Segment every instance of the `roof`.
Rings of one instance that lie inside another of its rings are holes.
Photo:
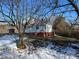
[[[4,21],[0,21],[0,25],[7,25],[8,23]]]

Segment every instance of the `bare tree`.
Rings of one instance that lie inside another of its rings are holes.
[[[79,0],[48,0],[49,4],[48,3],[49,6],[48,7],[49,9],[47,13],[46,14],[46,15],[51,12],[53,12],[54,15],[58,15],[63,14],[65,17],[66,18],[69,20],[72,20],[70,19],[74,20],[74,23],[78,23],[76,22],[79,18],[79,7],[78,6]],[[68,13],[70,15],[64,15]]]
[[[42,10],[40,9],[41,7],[41,3],[40,5],[41,0],[37,1],[38,0],[0,0],[0,13],[2,16],[3,20],[7,22],[9,25],[13,26],[18,30],[19,38],[19,42],[17,47],[22,49],[26,48],[26,46],[23,39],[24,35],[26,29],[35,23],[32,19],[33,16],[35,18],[37,14],[38,17],[40,13],[38,13]],[[29,19],[28,21],[28,17],[30,17]]]

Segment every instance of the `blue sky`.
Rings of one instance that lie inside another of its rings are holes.
[[[62,15],[65,17],[65,19],[67,19],[67,20],[70,19],[72,22],[76,17],[77,16],[77,13],[76,12],[67,12]],[[40,4],[39,1],[42,1],[42,0],[28,0],[29,8],[34,5],[32,5],[31,4],[34,4],[34,3],[31,3],[31,1],[37,1],[37,3],[35,3],[34,7],[36,7],[39,4]],[[73,9],[72,6],[69,7],[61,7],[61,8],[59,8],[59,9],[55,10],[56,12],[60,12],[60,9],[61,9],[61,11],[63,11],[68,8],[68,9]],[[59,0],[59,5],[64,5],[64,4],[70,3],[67,0]],[[48,8],[44,10],[43,9],[46,8],[43,6],[44,8],[42,9],[40,12],[38,12],[38,15],[39,13],[45,13],[48,12],[50,10],[50,8]],[[5,11],[4,11],[6,14],[9,14],[7,13],[8,12],[7,7],[4,6],[3,8]],[[50,16],[52,12],[52,11],[47,14],[47,16]],[[78,2],[79,2],[78,0],[76,0],[77,5],[79,5]],[[25,3],[26,3],[26,0],[25,0]],[[46,2],[43,3],[46,4]],[[31,10],[29,9],[29,11]],[[50,0],[53,1],[53,0]],[[41,7],[42,8],[42,7]],[[7,11],[7,12],[6,12]],[[61,13],[60,14],[61,14]]]
[[[67,21],[68,20],[74,21],[77,16],[77,13],[73,11],[69,12],[65,12],[63,15]],[[61,11],[68,9],[68,10],[75,9],[71,6],[66,6],[68,7],[61,7]],[[62,5],[69,3],[67,0],[59,0],[59,4]],[[76,3],[79,8],[78,4],[79,6],[79,0],[74,0],[75,2],[73,3]],[[59,10],[59,9],[58,8],[58,10]],[[57,10],[57,12],[58,12],[58,11]]]

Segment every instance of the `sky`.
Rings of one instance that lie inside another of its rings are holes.
[[[62,15],[66,18],[64,19],[68,19],[66,20],[70,19],[72,21],[77,17],[77,13],[73,11],[74,12],[66,12]],[[65,7],[61,7],[60,10],[59,8],[57,12],[61,11],[59,10],[63,11],[67,9],[69,10],[74,9],[72,6],[69,6]],[[62,5],[69,3],[67,0],[59,0],[59,4]],[[78,0],[78,2],[79,2],[79,1]]]
[[[39,1],[43,1],[43,0],[28,0],[28,8],[30,9],[28,10],[30,12],[31,10],[30,8],[31,8],[31,6],[33,6],[33,9],[32,10],[34,10],[34,8],[39,7],[37,5],[39,5],[39,4],[43,3],[42,7],[41,7],[40,12],[37,13],[37,14],[43,14],[49,11],[52,7],[48,7],[47,5],[49,4],[46,4],[48,2],[45,0],[45,2],[41,2],[41,3],[39,3]],[[67,12],[62,15],[65,17],[66,20],[71,20],[71,21],[74,21],[74,19],[77,17],[77,13],[76,12]],[[57,8],[57,9],[56,8],[54,12],[60,12],[60,11],[63,11],[67,9],[67,10],[73,9],[72,6],[70,6],[69,7],[67,6],[67,7],[61,7],[61,8]],[[69,3],[67,0],[60,0],[58,2],[60,2],[58,3],[59,5],[63,5]],[[7,10],[7,7],[3,6],[3,9],[4,9],[4,13],[8,14],[7,12],[10,12]],[[46,17],[50,17],[51,14],[53,13],[53,11],[51,11],[46,15]],[[78,0],[75,0],[76,2],[75,3],[77,3],[77,7],[79,4],[78,3],[79,1]],[[56,14],[56,15],[61,15],[61,13],[60,14]],[[50,0],[51,2],[55,0]],[[48,7],[48,8],[44,9],[45,7]],[[26,0],[25,0],[25,3],[26,3]],[[0,14],[0,16],[3,16]],[[36,1],[38,2],[36,3]],[[6,5],[6,6],[8,6]],[[21,4],[22,5],[22,4]],[[33,5],[32,5],[33,4]],[[45,6],[44,6],[45,5]],[[7,11],[7,12],[6,11]],[[30,13],[29,14],[30,14]]]

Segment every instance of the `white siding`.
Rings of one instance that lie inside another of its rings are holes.
[[[52,32],[52,25],[46,24],[46,32]]]
[[[31,32],[29,33],[36,32],[52,32],[52,25],[47,24],[44,26],[38,26],[38,29],[36,29],[36,26],[34,26],[26,30],[27,33]]]

